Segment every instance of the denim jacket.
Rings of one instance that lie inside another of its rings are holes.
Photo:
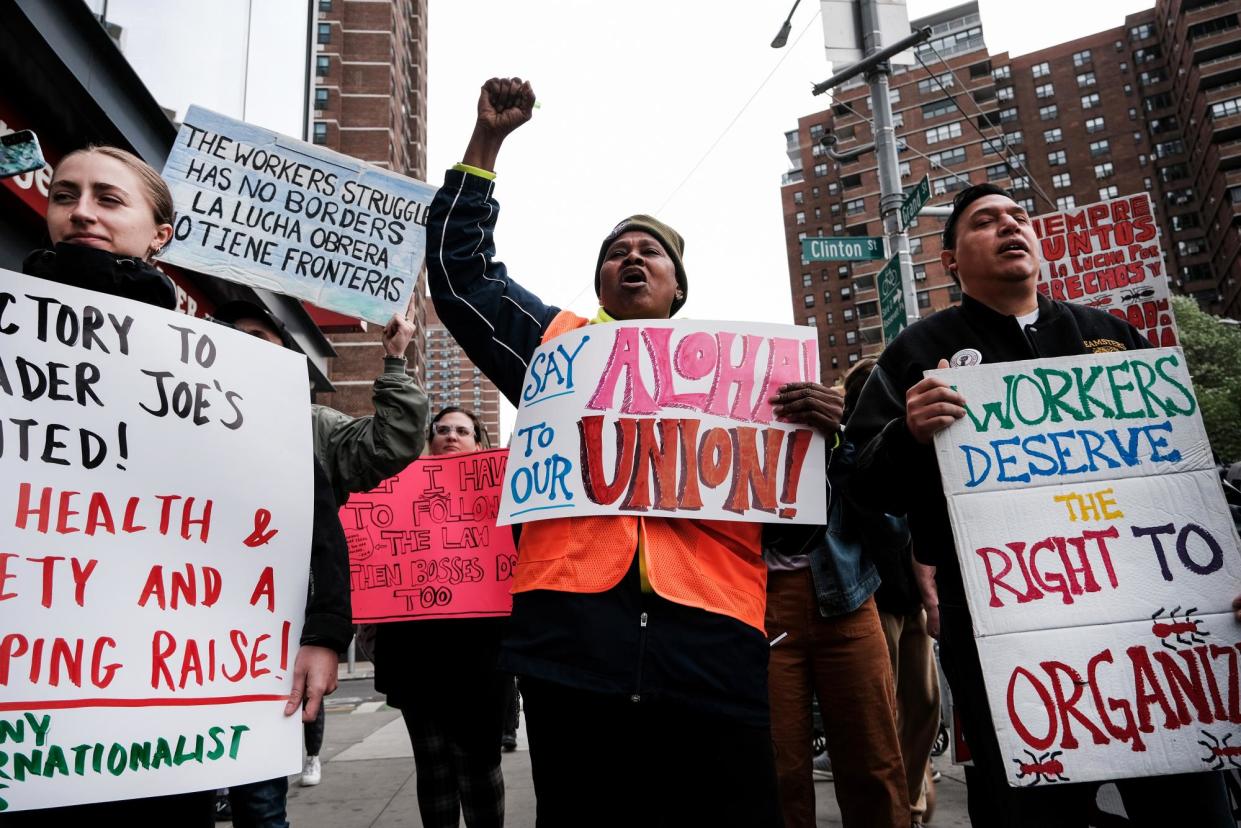
[[[829,455],[826,485],[828,490],[828,518],[826,526],[765,524],[763,536],[763,552],[778,551],[784,555],[809,554],[811,571],[820,613],[824,618],[853,612],[879,587],[880,578],[874,563],[864,554],[858,525],[859,515],[841,497],[854,461],[854,447],[842,434],[840,444]]]

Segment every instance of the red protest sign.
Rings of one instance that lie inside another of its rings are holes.
[[[427,618],[508,616],[512,610],[509,586],[516,557],[511,531],[495,525],[508,450],[422,457],[368,493],[353,495],[340,512],[349,547],[354,623],[377,623]]]

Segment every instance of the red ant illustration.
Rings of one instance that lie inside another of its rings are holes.
[[[1199,744],[1205,747],[1210,752],[1201,760],[1206,763],[1213,763],[1210,770],[1220,770],[1224,768],[1225,760],[1235,768],[1241,768],[1241,762],[1237,761],[1241,754],[1241,745],[1232,746],[1228,744],[1230,738],[1235,734],[1230,732],[1223,737],[1222,741],[1206,731],[1200,731],[1210,742],[1198,740]]]
[[[1086,305],[1092,307],[1099,307],[1111,304],[1113,298],[1109,295],[1103,295],[1101,296],[1095,297],[1085,302]]]
[[[1024,762],[1017,758],[1011,760],[1020,766],[1017,775],[1018,779],[1028,776],[1035,776],[1028,786],[1033,786],[1042,782],[1065,781],[1072,781],[1063,775],[1064,764],[1055,757],[1062,755],[1062,751],[1053,751],[1036,758],[1030,750],[1022,750],[1030,759],[1029,763]]]
[[[1157,638],[1164,639],[1173,635],[1178,643],[1185,645],[1204,643],[1206,632],[1200,630],[1198,626],[1201,622],[1197,620],[1191,620],[1190,616],[1198,609],[1194,607],[1186,610],[1180,621],[1175,620],[1180,612],[1179,605],[1167,614],[1168,622],[1156,621],[1164,613],[1164,609],[1160,607],[1151,617],[1154,622],[1152,632]],[[1167,648],[1176,650],[1176,647],[1164,640],[1160,642]],[[1188,635],[1188,640],[1183,636]]]

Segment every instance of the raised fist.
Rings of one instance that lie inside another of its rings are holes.
[[[491,133],[497,138],[502,138],[526,122],[531,118],[535,100],[535,96],[530,83],[519,78],[492,78],[483,85],[479,98],[476,129],[483,129]]]

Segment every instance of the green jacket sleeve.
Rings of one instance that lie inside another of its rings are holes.
[[[375,415],[355,418],[334,409],[318,405],[312,406],[314,450],[330,481],[338,505],[343,505],[351,492],[369,491],[383,480],[401,471],[420,454],[424,446],[428,409],[427,397],[405,370],[404,359],[385,357],[383,373],[374,382],[372,399]]]

